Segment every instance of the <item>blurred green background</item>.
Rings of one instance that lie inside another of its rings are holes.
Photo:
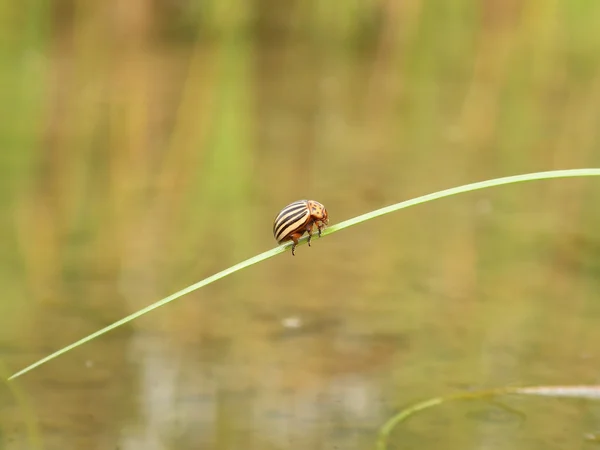
[[[166,295],[275,245],[271,230],[273,217],[290,201],[309,197],[327,205],[332,223],[412,197],[483,179],[554,169],[600,166],[600,1],[434,0],[291,1],[193,0],[0,1],[0,234],[0,281],[0,362],[4,376]],[[379,425],[407,403],[460,390],[514,384],[581,384],[600,383],[600,183],[589,178],[545,181],[502,187],[454,197],[386,216],[299,248],[293,259],[289,252],[211,285],[33,371],[0,389],[0,445],[1,449],[372,449]],[[416,417],[393,433],[391,449],[522,449],[583,448],[585,434],[600,429],[600,404],[542,399],[516,399],[506,402],[527,418],[488,403],[451,404]]]

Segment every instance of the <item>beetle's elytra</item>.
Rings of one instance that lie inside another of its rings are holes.
[[[284,207],[274,220],[273,229],[273,233],[276,240],[280,244],[287,241],[293,241],[292,250],[292,255],[295,255],[295,248],[299,240],[306,231],[308,234],[308,245],[310,246],[312,235],[313,225],[317,226],[319,238],[323,228],[328,225],[328,214],[326,208],[319,202],[312,200],[299,200]]]

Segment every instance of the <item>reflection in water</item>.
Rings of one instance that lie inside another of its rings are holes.
[[[122,429],[120,442],[123,449],[157,449],[177,443],[185,448],[219,448],[227,442],[247,448],[262,448],[266,445],[277,447],[296,446],[318,446],[323,433],[332,434],[338,442],[353,441],[366,423],[377,424],[386,419],[385,393],[371,378],[376,371],[367,369],[365,359],[370,351],[381,355],[381,344],[368,337],[339,341],[345,349],[336,359],[328,361],[308,355],[298,359],[282,357],[276,341],[273,341],[273,355],[258,355],[255,359],[234,357],[235,351],[221,346],[218,352],[201,350],[191,346],[177,347],[164,336],[149,336],[138,332],[131,340],[129,346],[129,359],[139,370],[139,383],[134,393],[140,414],[137,421]],[[394,350],[389,344],[384,358],[388,359]],[[372,429],[361,438],[373,439]]]
[[[166,438],[171,435],[171,431],[177,424],[177,396],[177,380],[179,372],[181,355],[176,351],[167,351],[164,340],[135,335],[129,346],[130,360],[139,367],[139,384],[134,394],[137,399],[140,413],[139,422],[144,425],[132,424],[122,430],[120,442],[124,450],[145,449],[151,450],[164,448]]]

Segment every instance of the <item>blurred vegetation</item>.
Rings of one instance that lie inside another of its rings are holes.
[[[247,230],[263,227],[254,215],[253,199],[262,198],[253,176],[268,176],[276,187],[291,176],[310,181],[311,163],[331,169],[324,177],[343,183],[371,155],[382,162],[376,173],[364,175],[365,190],[373,195],[384,186],[392,190],[414,183],[411,169],[435,160],[435,174],[453,162],[450,179],[480,178],[547,169],[597,165],[598,59],[600,36],[594,25],[600,10],[593,2],[570,2],[458,1],[445,4],[418,0],[405,1],[292,2],[227,0],[122,2],[28,1],[25,7],[7,1],[2,8],[2,100],[8,113],[2,125],[2,201],[10,206],[2,217],[6,236],[19,230],[18,249],[28,269],[42,277],[55,277],[38,260],[40,247],[55,256],[65,238],[103,245],[116,237],[125,243],[139,229],[159,227],[166,237],[164,252],[175,229],[186,234],[184,251],[192,258],[202,239],[224,238],[237,258],[257,248],[237,230],[241,222]],[[277,108],[295,108],[303,131],[294,130]],[[209,227],[203,215],[188,217],[188,211],[210,208],[220,227]],[[267,135],[288,134],[286,144],[274,143]],[[406,167],[405,183],[395,178]],[[121,259],[120,255],[104,255],[108,260]],[[323,189],[337,186],[322,180]],[[286,71],[302,71],[292,78]]]
[[[334,222],[411,197],[472,181],[544,170],[600,166],[600,27],[600,3],[591,1],[437,0],[277,1],[273,0],[29,1],[0,3],[0,171],[1,232],[0,276],[5,298],[0,304],[0,340],[11,355],[10,368],[19,367],[177,289],[274,245],[270,232],[272,216],[289,201],[310,196],[326,204]],[[569,370],[569,377],[589,378],[593,370],[572,355],[593,354],[598,337],[600,258],[600,190],[594,180],[565,180],[506,188],[429,207],[371,225],[355,233],[341,233],[310,249],[302,263],[281,259],[201,294],[211,302],[185,302],[137,326],[143,329],[168,329],[182,346],[195,338],[218,346],[234,338],[226,353],[234,373],[260,385],[264,368],[295,354],[305,371],[290,370],[284,382],[298,392],[345,373],[361,374],[403,361],[404,372],[380,385],[391,392],[388,402],[404,401],[403,381],[416,391],[467,378],[490,384]],[[129,378],[109,393],[69,391],[59,402],[44,378],[74,380],[88,353],[33,377],[31,391],[41,415],[59,428],[89,403],[98,417],[112,417],[117,400],[125,417],[135,415]],[[305,347],[273,347],[279,318],[300,308],[323,334]],[[95,382],[111,382],[110,372],[123,372],[129,357],[119,335],[96,344],[89,352],[104,360],[105,370],[92,371]],[[352,332],[361,336],[340,351],[336,338]],[[411,348],[398,344],[400,330],[410,334]],[[246,354],[255,358],[251,370],[243,363]],[[505,349],[514,365],[508,364],[498,348]],[[561,329],[561,341],[548,339]],[[464,445],[459,428],[453,436]],[[312,440],[302,448],[318,448]],[[531,363],[532,354],[545,360]],[[235,341],[233,330],[245,336]]]

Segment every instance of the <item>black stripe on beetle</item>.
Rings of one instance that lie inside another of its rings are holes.
[[[303,222],[308,214],[309,216],[309,211],[304,204],[297,204],[294,206],[290,205],[283,210],[277,217],[274,222],[274,236],[278,241],[281,235],[281,234],[287,228],[294,225],[297,221]]]
[[[281,217],[278,223],[276,232],[275,233],[276,240],[280,240],[282,236],[289,234],[289,231],[296,229],[298,225],[305,223],[306,219],[309,214],[308,210],[304,209],[298,211],[291,211],[287,214]]]
[[[279,244],[288,241],[293,241],[292,250],[292,255],[295,255],[295,248],[300,238],[306,233],[308,233],[308,245],[310,245],[313,227],[316,226],[318,230],[318,235],[320,238],[322,230],[328,225],[328,213],[325,207],[319,202],[312,200],[301,200],[292,203],[283,208],[276,217],[273,224],[273,233],[276,240]]]

